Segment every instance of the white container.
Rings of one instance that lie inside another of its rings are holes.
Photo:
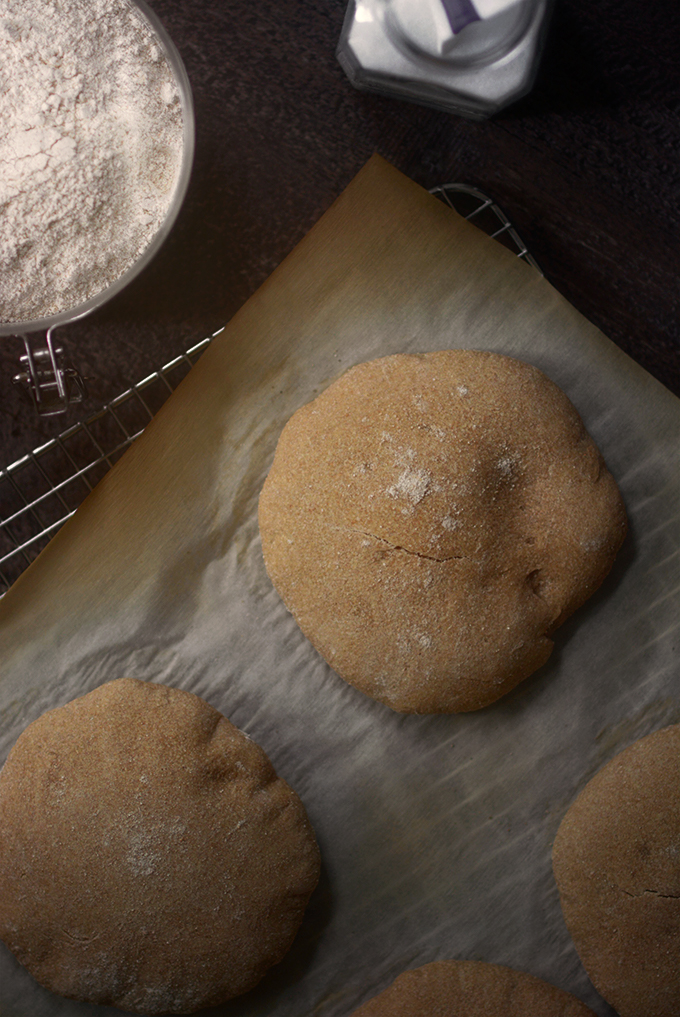
[[[529,91],[535,76],[547,24],[550,0],[350,0],[337,51],[337,58],[353,85],[358,89],[408,100],[477,120],[483,120]]]

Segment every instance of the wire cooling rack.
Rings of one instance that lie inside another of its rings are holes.
[[[87,419],[73,425],[58,436],[0,471],[0,597],[4,594],[23,571],[37,556],[56,532],[74,513],[87,495],[141,433],[153,416],[221,329],[116,397]],[[487,195],[472,187],[462,184],[445,184],[432,189],[431,193],[538,270],[538,266],[503,212]]]
[[[489,197],[477,189],[465,184],[454,183],[441,185],[431,189],[431,193],[474,224],[484,232],[510,250],[520,258],[528,263],[542,275],[541,269],[501,208]]]
[[[71,426],[55,438],[24,456],[0,472],[0,597],[39,553],[58,529],[70,518],[87,495],[141,433],[160,407],[174,390],[218,332],[216,332],[121,394],[88,418]]]

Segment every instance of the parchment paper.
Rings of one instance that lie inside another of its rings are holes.
[[[533,270],[375,156],[302,242],[228,325],[148,428],[0,603],[0,759],[26,725],[45,710],[124,674],[183,687],[207,699],[265,748],[279,773],[299,792],[317,833],[323,859],[323,876],[292,952],[253,993],[209,1014],[344,1017],[408,967],[447,957],[482,959],[521,968],[575,993],[602,1016],[613,1013],[590,986],[563,923],[550,865],[551,843],[568,804],[601,765],[636,738],[680,718],[677,677],[680,403],[585,320]],[[605,586],[558,633],[550,663],[501,702],[476,714],[439,717],[399,716],[346,685],[320,659],[287,613],[264,572],[256,520],[257,499],[282,426],[292,413],[355,362],[389,353],[449,347],[490,349],[522,358],[544,370],[573,400],[622,489],[631,522],[630,535]],[[3,947],[0,953],[1,1017],[47,1017],[118,1013],[61,999],[41,989]]]

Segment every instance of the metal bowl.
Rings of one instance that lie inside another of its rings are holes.
[[[158,18],[143,0],[131,0],[156,36],[174,75],[180,97],[183,121],[183,144],[181,164],[172,199],[166,215],[153,238],[141,255],[125,272],[106,288],[86,301],[46,318],[0,323],[0,337],[10,335],[14,336],[37,332],[49,332],[56,327],[81,319],[98,308],[125,288],[150,262],[168,235],[175,221],[186,194],[193,162],[195,139],[195,127],[193,103],[189,80],[180,55]]]

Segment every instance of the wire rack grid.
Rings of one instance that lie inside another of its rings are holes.
[[[0,595],[4,594],[63,524],[72,516],[87,495],[141,433],[160,407],[174,390],[218,332],[192,347],[115,398],[90,417],[73,425],[56,437],[0,471]]]
[[[487,234],[529,264],[542,275],[542,271],[502,209],[486,194],[469,185],[455,183],[440,185],[431,189],[430,193],[452,208]]]
[[[56,437],[0,471],[0,597],[4,594],[23,571],[38,555],[51,538],[74,513],[87,495],[134,441],[218,333],[220,329],[121,394],[88,418],[73,425]],[[538,270],[540,269],[502,210],[483,192],[464,184],[446,184],[433,188],[431,193]]]

